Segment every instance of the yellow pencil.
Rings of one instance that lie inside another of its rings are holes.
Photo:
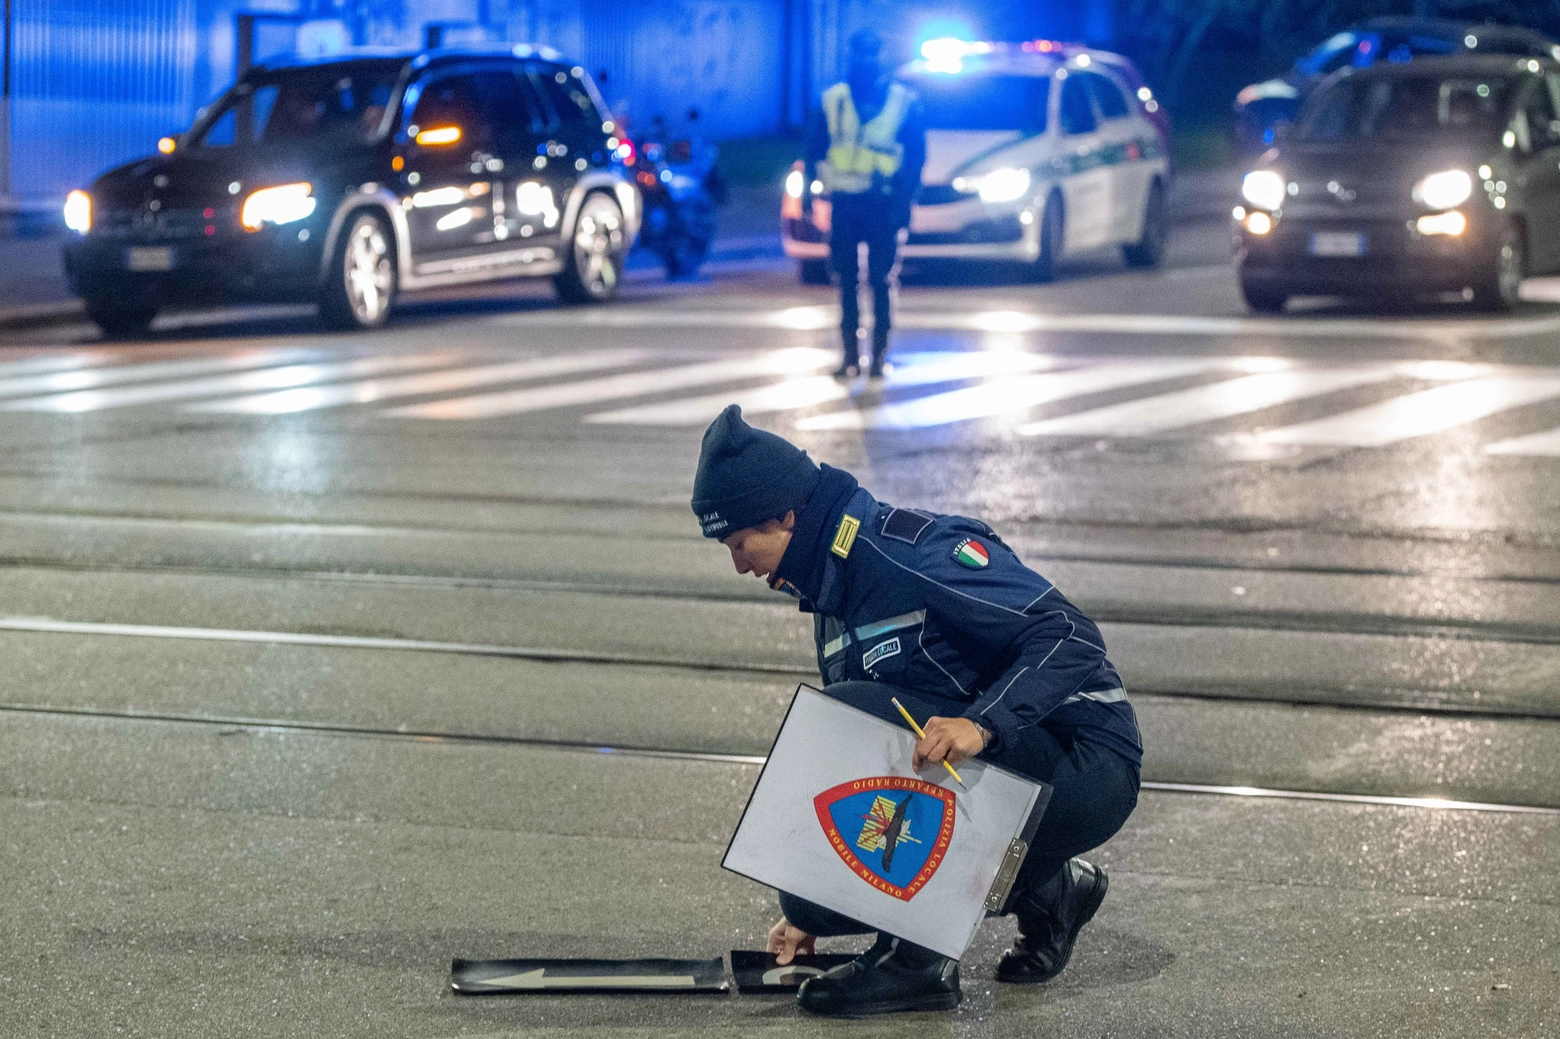
[[[918,737],[924,739],[926,735],[924,731],[907,710],[896,698],[891,698],[891,701]],[[963,786],[962,776],[944,759],[942,763],[946,770]]]

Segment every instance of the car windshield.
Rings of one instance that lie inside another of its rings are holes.
[[[278,150],[334,148],[366,143],[379,135],[403,64],[397,61],[280,70],[258,76],[234,87],[194,129],[191,147]]]
[[[927,129],[954,130],[1013,130],[1039,134],[1045,131],[1050,81],[1049,77],[993,74],[959,75],[918,76],[909,83],[923,99]]]
[[[1306,111],[1295,138],[1305,140],[1396,139],[1452,134],[1484,134],[1500,130],[1506,123],[1507,103],[1515,86],[1512,80],[1495,78],[1446,78],[1422,76],[1350,78],[1329,87]]]

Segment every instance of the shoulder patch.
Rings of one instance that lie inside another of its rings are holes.
[[[884,518],[881,530],[881,536],[914,545],[925,531],[934,521],[932,517],[909,509],[895,508]]]
[[[847,514],[842,517],[831,546],[831,551],[842,559],[848,557],[860,526],[860,520]]]
[[[960,564],[972,569],[982,569],[989,565],[990,559],[988,550],[978,541],[972,538],[965,538],[957,544],[953,552],[953,558]]]

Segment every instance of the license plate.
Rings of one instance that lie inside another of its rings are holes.
[[[127,251],[126,266],[129,271],[144,272],[169,271],[174,270],[174,252],[172,247],[130,247]]]
[[[1357,232],[1318,232],[1312,234],[1310,240],[1310,254],[1317,256],[1340,257],[1353,257],[1364,256],[1366,249],[1365,234]]]

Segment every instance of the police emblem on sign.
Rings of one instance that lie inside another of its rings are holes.
[[[833,849],[858,877],[882,892],[905,901],[912,899],[939,869],[951,841],[955,818],[955,791],[918,779],[896,776],[878,776],[846,782],[820,793],[813,799],[817,816]]]

